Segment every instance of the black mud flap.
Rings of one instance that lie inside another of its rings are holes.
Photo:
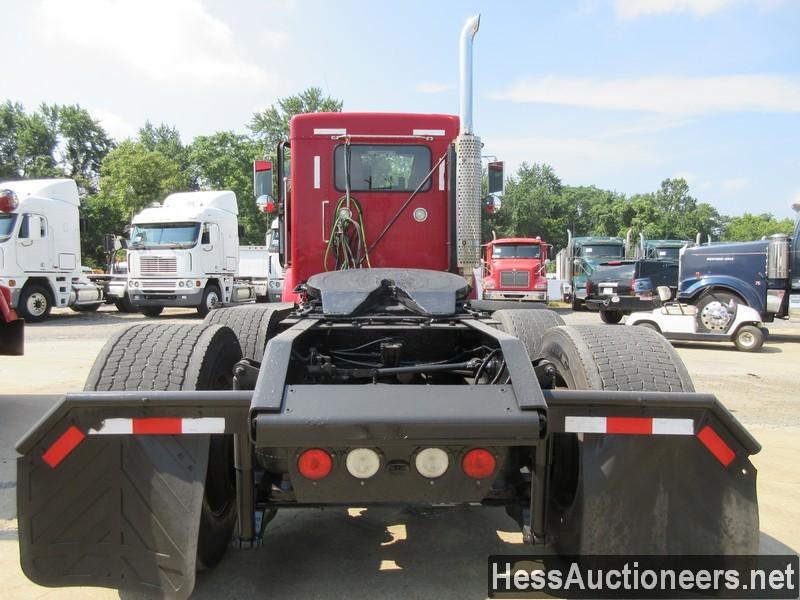
[[[198,533],[208,458],[209,435],[85,435],[80,428],[62,420],[63,428],[55,427],[18,461],[19,542],[22,568],[29,579],[44,586],[99,586],[139,592],[154,598],[188,598],[194,587]]]
[[[553,436],[548,530],[555,537],[558,550],[564,554],[758,555],[759,521],[756,488],[756,471],[748,457],[761,448],[713,397],[703,406],[704,395],[686,396],[681,404],[679,395],[660,398],[655,394],[643,394],[638,403],[598,406],[565,405],[555,410],[555,422],[557,433]],[[577,434],[569,433],[569,421],[560,421],[562,412],[578,416]],[[592,433],[598,424],[604,424],[608,432]],[[632,429],[627,433],[614,433],[615,428]],[[643,434],[632,434],[635,430],[644,428]]]
[[[0,355],[20,356],[24,354],[24,322],[21,318],[10,322],[0,321]]]

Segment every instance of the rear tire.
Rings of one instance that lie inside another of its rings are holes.
[[[28,323],[35,323],[43,321],[49,316],[52,308],[53,301],[50,290],[39,284],[32,284],[25,287],[20,296],[17,307],[17,311],[22,318]]]
[[[622,319],[623,313],[619,311],[601,310],[599,314],[602,321],[607,324],[618,324]]]
[[[583,310],[583,303],[580,299],[574,298],[571,301],[571,309],[575,312]]]
[[[546,302],[517,301],[509,300],[471,300],[470,305],[471,309],[489,312],[493,312],[501,310],[539,310],[548,308]]]
[[[163,312],[164,308],[163,306],[143,306],[138,309],[144,316],[151,318],[157,317]]]
[[[761,349],[764,343],[764,336],[763,332],[760,328],[750,325],[744,325],[738,329],[734,338],[734,342],[738,350],[745,352],[755,352]]]
[[[544,309],[539,311],[519,310],[499,310],[493,314],[492,318],[500,322],[502,330],[516,337],[523,342],[531,360],[537,357],[541,341],[544,334],[548,329],[565,324],[561,316],[553,311]]]
[[[284,310],[280,310],[279,306],[245,305],[234,307],[228,307],[212,310],[205,318],[205,323],[224,325],[233,330],[237,337],[241,346],[243,358],[247,358],[261,362],[267,342],[274,334],[278,323],[288,310],[291,305],[284,305]]]
[[[234,332],[226,326],[201,324],[138,324],[125,329],[113,336],[100,352],[88,376],[85,389],[95,391],[232,390],[233,367],[241,358],[241,348]],[[230,542],[237,519],[232,439],[227,435],[210,435],[205,491],[200,519],[197,550],[197,568],[210,568],[220,561]]]

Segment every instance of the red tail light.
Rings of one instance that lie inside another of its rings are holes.
[[[329,453],[322,449],[315,448],[306,450],[299,456],[297,464],[298,470],[303,477],[312,480],[320,480],[327,476],[332,470],[332,459]]]
[[[488,450],[478,448],[468,451],[464,456],[462,462],[462,467],[466,475],[474,479],[485,479],[492,475],[496,468],[496,461],[494,456]]]

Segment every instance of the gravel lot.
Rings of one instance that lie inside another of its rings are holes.
[[[426,511],[385,508],[365,510],[283,511],[268,528],[265,543],[258,551],[232,550],[218,568],[200,574],[194,597],[201,598],[290,598],[301,597],[354,598],[436,597],[441,598],[482,598],[485,590],[485,559],[489,554],[526,552],[514,524],[502,510],[471,508]],[[759,494],[763,552],[779,553],[800,551],[800,469],[796,466],[800,450],[800,408],[798,366],[800,362],[800,323],[781,322],[770,326],[771,336],[760,354],[739,353],[729,344],[676,344],[699,391],[717,394],[762,444],[764,450],[752,459],[759,471]],[[0,378],[3,382],[2,394],[51,394],[81,389],[96,354],[114,330],[145,319],[140,315],[124,315],[105,307],[93,315],[57,310],[47,323],[27,327],[25,357],[0,357]],[[15,490],[14,443],[47,407],[0,397],[0,565],[6,598],[118,598],[117,592],[95,589],[44,589],[29,583],[19,570],[14,501]],[[154,322],[197,321],[195,311],[169,309]],[[596,314],[564,312],[568,324],[601,322]]]

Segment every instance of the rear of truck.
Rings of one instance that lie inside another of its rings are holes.
[[[667,342],[650,330],[596,326],[568,327],[550,310],[504,310],[491,315],[470,309],[464,280],[455,275],[419,270],[366,269],[313,276],[304,287],[305,301],[297,307],[258,305],[218,309],[229,324],[137,325],[111,338],[90,372],[85,392],[67,395],[18,445],[18,502],[21,560],[25,575],[44,586],[93,585],[139,591],[152,597],[185,598],[192,592],[196,569],[218,563],[233,538],[240,546],[253,545],[270,532],[266,525],[277,510],[384,504],[502,506],[521,529],[526,543],[552,546],[562,554],[752,554],[758,550],[758,519],[754,469],[748,458],[760,447],[712,395],[695,394],[687,372]]]

